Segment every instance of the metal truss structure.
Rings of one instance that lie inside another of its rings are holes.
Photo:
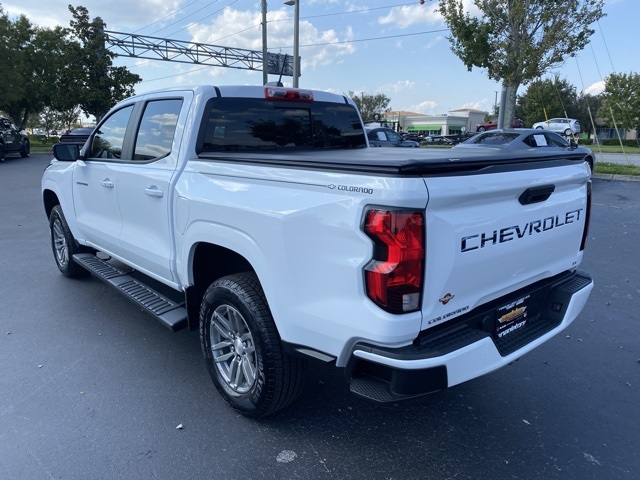
[[[113,51],[116,55],[138,58],[223,67],[259,71],[263,71],[263,54],[259,51],[198,43],[105,30],[105,46]],[[293,57],[289,55],[267,53],[267,73],[286,76],[293,76]]]

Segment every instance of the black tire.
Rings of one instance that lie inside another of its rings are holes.
[[[572,135],[572,131],[571,129],[567,129],[564,131],[564,135],[567,137],[570,137]]]
[[[29,157],[30,153],[30,143],[28,140],[24,140],[21,147],[20,152],[21,157],[24,158]]]
[[[483,126],[479,127],[478,127],[477,131],[481,133],[485,131],[485,127],[481,127]]]
[[[280,338],[261,286],[254,273],[240,273],[218,279],[207,289],[202,301],[200,313],[200,331],[201,345],[209,373],[218,391],[231,407],[244,415],[254,418],[263,418],[285,407],[294,401],[302,393],[306,368],[306,360],[288,355],[282,348]]]
[[[593,173],[594,167],[594,160],[591,156],[587,156],[585,159],[585,160],[588,164],[590,168],[592,173]]]
[[[5,147],[3,143],[0,143],[0,162],[4,162],[6,158],[6,156]]]
[[[77,244],[69,228],[60,206],[56,205],[52,210],[50,217],[51,244],[56,264],[61,273],[67,277],[72,278],[80,278],[89,275],[88,271],[72,260],[73,255],[79,253],[83,253],[87,250]]]

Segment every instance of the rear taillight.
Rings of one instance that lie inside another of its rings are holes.
[[[592,196],[592,182],[588,180],[587,185],[587,195],[586,214],[584,227],[582,239],[580,249],[581,251],[585,249],[589,229],[590,221],[591,210]]]
[[[269,100],[282,100],[302,102],[313,102],[314,100],[312,91],[306,90],[291,89],[271,87],[267,87],[265,90],[265,98]]]
[[[363,232],[374,241],[373,258],[364,269],[367,295],[376,304],[390,313],[404,313],[419,310],[421,306],[424,272],[424,215],[422,211],[404,210],[389,210],[370,207],[365,213]]]

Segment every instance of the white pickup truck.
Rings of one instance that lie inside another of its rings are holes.
[[[90,272],[112,285],[174,331],[184,327],[199,331],[205,361],[215,386],[231,406],[247,416],[264,417],[290,404],[301,392],[308,358],[334,363],[343,370],[353,393],[377,401],[395,401],[451,387],[507,365],[560,332],[580,314],[594,285],[588,274],[578,271],[587,235],[590,211],[590,170],[583,158],[573,153],[558,154],[386,148],[369,148],[360,115],[349,97],[317,91],[258,86],[226,87],[203,86],[142,94],[119,103],[104,118],[81,149],[77,144],[58,144],[42,180],[43,203],[51,228],[51,242],[58,269],[68,277],[80,277]]]

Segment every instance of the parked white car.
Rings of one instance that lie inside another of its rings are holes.
[[[563,134],[567,136],[578,134],[581,132],[580,122],[576,119],[562,118],[553,118],[546,121],[540,122],[533,124],[532,128],[549,130]]]

